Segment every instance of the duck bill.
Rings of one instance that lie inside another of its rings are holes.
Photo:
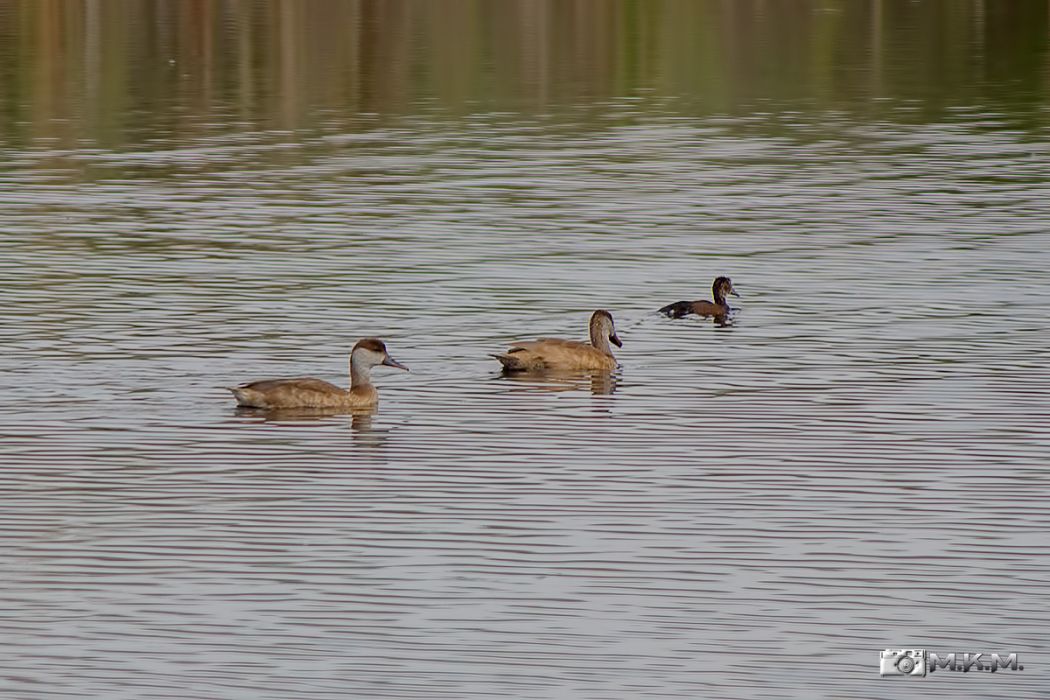
[[[618,336],[618,335],[614,334],[612,335],[611,335],[609,339],[613,343],[618,347],[622,347],[622,342]]]
[[[732,288],[728,291],[735,297],[740,298],[740,294],[734,289]]]
[[[410,371],[409,368],[388,355],[387,355],[382,363],[383,365],[392,367],[406,371]]]

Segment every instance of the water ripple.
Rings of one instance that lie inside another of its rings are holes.
[[[860,123],[840,115],[689,119],[611,104],[621,115],[600,128],[503,114],[473,116],[469,127],[424,117],[363,132],[299,136],[266,131],[139,150],[35,150],[5,153],[0,330],[7,387],[0,413],[0,488],[10,495],[0,521],[6,557],[0,630],[15,643],[4,685],[20,696],[137,698],[242,697],[918,697],[919,685],[874,684],[876,651],[892,645],[1019,652],[1029,669],[1007,678],[930,678],[922,696],[1038,697],[1045,685],[1048,563],[1046,372],[1047,147],[975,110],[944,124]],[[311,374],[344,383],[347,351],[357,337],[382,335],[413,374],[376,373],[383,401],[376,416],[258,416],[237,414],[222,386],[257,377]],[[583,337],[590,310],[612,308],[625,344],[615,378],[502,379],[488,354],[524,337]],[[707,296],[713,276],[731,273],[743,297],[733,326],[659,318],[652,310],[672,300]]]

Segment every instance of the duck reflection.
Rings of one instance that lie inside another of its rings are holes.
[[[735,309],[729,313],[722,315],[712,317],[712,321],[714,325],[720,328],[731,328],[734,326],[735,314]]]
[[[270,409],[240,406],[234,409],[234,416],[257,418],[259,422],[272,423],[330,423],[339,418],[353,415],[352,412],[342,409],[304,408],[292,408]]]
[[[374,424],[375,412],[362,412],[354,413],[351,417],[351,433],[354,444],[361,447],[371,449],[378,449],[384,447],[390,436],[390,428],[377,428]]]
[[[503,374],[493,379],[507,382],[511,386],[508,390],[514,392],[562,392],[587,390],[593,395],[612,395],[616,390],[619,378],[615,372],[595,371],[591,372],[579,371],[549,371],[542,373]]]
[[[369,448],[379,448],[389,439],[390,428],[375,428],[374,420],[377,412],[373,409],[362,409],[350,411],[327,409],[260,409],[245,407],[237,407],[233,414],[240,417],[255,418],[257,422],[279,424],[300,424],[331,425],[345,422],[350,429],[353,442],[357,445]]]

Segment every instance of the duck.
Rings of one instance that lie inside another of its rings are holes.
[[[350,386],[348,390],[322,380],[310,377],[255,381],[235,387],[227,387],[236,399],[239,407],[276,410],[285,409],[365,409],[374,407],[378,402],[378,393],[371,381],[371,367],[382,365],[409,371],[407,367],[390,356],[384,342],[377,338],[366,338],[358,341],[351,351],[349,362]]]
[[[658,312],[673,318],[681,318],[690,314],[696,314],[701,316],[724,317],[730,312],[731,308],[726,301],[726,293],[739,297],[730,278],[725,276],[719,276],[714,281],[712,287],[713,302],[704,300],[694,301],[679,301],[663,307]]]
[[[612,314],[605,310],[596,310],[590,318],[589,327],[590,342],[575,341],[552,338],[543,338],[533,341],[516,343],[504,353],[491,355],[501,362],[504,372],[539,372],[549,370],[601,370],[608,371],[616,369],[617,363],[610,346],[610,342],[621,348],[623,344],[617,335]]]

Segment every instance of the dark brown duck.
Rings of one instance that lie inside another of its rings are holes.
[[[713,301],[702,300],[696,301],[679,301],[661,308],[658,312],[673,318],[680,318],[690,314],[695,314],[701,316],[725,317],[731,309],[726,301],[726,293],[739,297],[733,286],[731,279],[724,276],[720,276],[714,280],[712,287]]]

